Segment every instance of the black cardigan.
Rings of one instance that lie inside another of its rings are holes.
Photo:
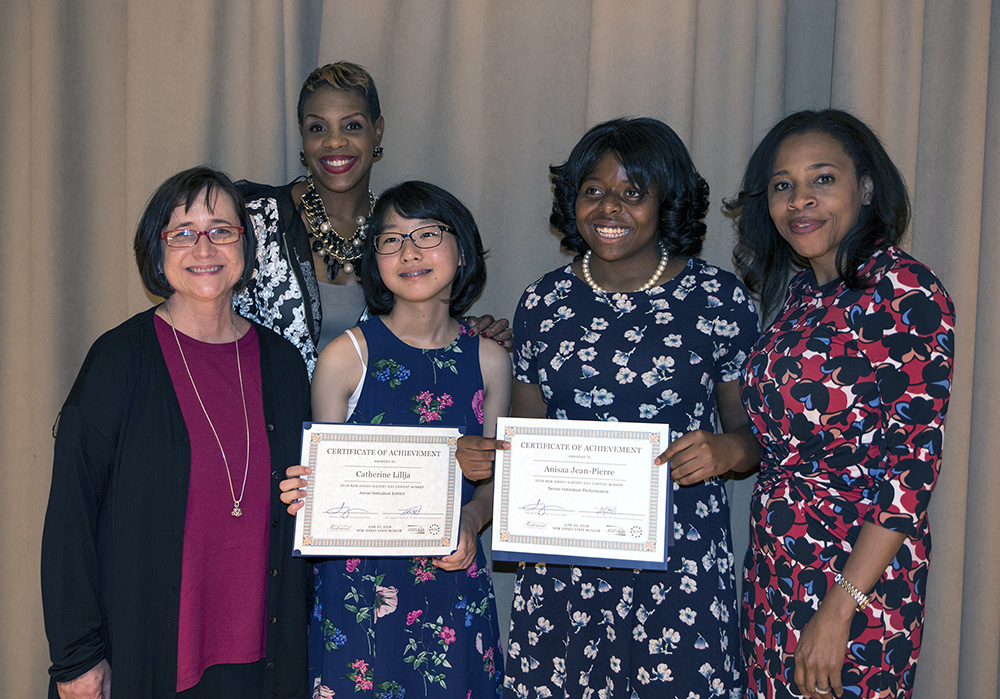
[[[137,315],[100,337],[91,348],[59,416],[52,480],[42,542],[42,591],[45,624],[52,663],[49,697],[57,697],[55,682],[73,679],[107,658],[112,670],[113,696],[133,699],[175,696],[182,547],[190,471],[190,447],[184,420],[156,334],[151,309]],[[294,522],[279,499],[278,483],[286,467],[300,460],[301,423],[309,418],[309,387],[303,360],[294,347],[271,331],[255,324],[259,339],[264,413],[272,463],[271,520],[268,554],[265,697],[308,697],[306,641],[309,603],[308,562],[290,557]]]

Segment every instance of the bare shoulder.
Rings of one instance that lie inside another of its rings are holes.
[[[312,392],[313,419],[324,422],[341,422],[346,418],[349,398],[361,380],[364,371],[362,362],[367,359],[367,350],[363,335],[356,327],[333,339],[320,353],[313,375]],[[361,357],[349,335],[352,331],[361,351]]]
[[[356,383],[362,372],[363,362],[367,363],[367,347],[364,336],[359,328],[355,327],[339,335],[324,347],[317,360],[313,382],[314,388],[318,381],[327,386],[338,383]],[[357,342],[357,349],[351,339],[351,334]]]
[[[480,365],[485,379],[487,373],[495,374],[497,372],[502,372],[505,378],[509,378],[511,374],[511,362],[509,352],[492,339],[484,338],[480,335],[479,350]]]

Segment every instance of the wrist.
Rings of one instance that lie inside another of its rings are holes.
[[[873,596],[865,593],[848,580],[842,573],[838,573],[835,577],[834,582],[842,588],[856,602],[856,611],[862,611],[870,602]]]
[[[831,585],[824,598],[821,606],[827,613],[847,623],[852,619],[857,610],[857,602],[847,591],[837,583]]]

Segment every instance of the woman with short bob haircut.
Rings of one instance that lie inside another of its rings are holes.
[[[457,239],[462,264],[453,282],[449,311],[451,316],[458,317],[467,310],[482,292],[486,281],[485,252],[478,228],[470,212],[454,195],[435,185],[419,181],[411,181],[386,189],[379,198],[373,211],[370,233],[373,240],[384,231],[388,212],[394,211],[402,218],[436,220],[450,227]],[[392,311],[396,298],[382,280],[377,263],[378,252],[370,245],[364,249],[359,276],[368,301],[369,312],[374,315],[383,315]]]
[[[99,337],[89,352],[58,417],[51,486],[42,539],[42,599],[51,660],[49,699],[86,699],[114,697],[204,699],[255,697],[290,699],[308,696],[305,633],[308,621],[308,566],[290,556],[294,521],[280,507],[278,483],[270,474],[298,461],[302,422],[309,419],[309,382],[301,356],[287,340],[233,312],[233,295],[252,275],[255,248],[242,198],[226,174],[202,165],[169,177],[151,197],[133,238],[136,261],[147,290],[166,299]]]
[[[347,696],[363,690],[378,697],[453,699],[497,696],[502,672],[494,591],[479,532],[492,520],[492,469],[462,460],[462,445],[470,439],[493,438],[498,416],[507,416],[510,392],[510,361],[505,350],[483,336],[473,338],[460,317],[485,284],[484,254],[473,215],[452,194],[427,182],[408,181],[389,188],[378,201],[360,271],[370,316],[329,343],[320,354],[313,377],[313,416],[317,421],[374,425],[458,427],[462,432],[456,455],[463,472],[459,533],[455,551],[446,556],[375,556],[313,559],[315,602],[310,628],[309,661],[314,697]],[[301,508],[310,467],[295,464],[280,485],[291,513]]]
[[[150,200],[138,224],[133,247],[141,279],[146,289],[155,296],[168,298],[175,292],[164,275],[164,257],[165,253],[160,234],[176,207],[181,203],[189,210],[196,199],[202,198],[206,201],[214,201],[221,195],[227,197],[233,202],[240,225],[246,231],[252,230],[245,203],[243,198],[230,178],[224,173],[205,166],[184,171],[164,182]],[[252,235],[240,235],[244,269],[239,281],[232,291],[238,292],[246,287],[253,275],[257,239]]]

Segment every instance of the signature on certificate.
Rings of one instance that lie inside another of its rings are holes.
[[[558,506],[545,504],[539,499],[534,503],[532,503],[522,506],[523,511],[539,515],[545,515],[548,510],[557,511],[564,511],[565,508]]]
[[[353,508],[349,506],[343,501],[338,507],[327,509],[325,513],[332,516],[338,516],[342,518],[348,518],[353,514],[363,514],[367,513],[367,510],[355,507]]]
[[[604,506],[598,508],[594,510],[594,514],[607,516],[608,515],[617,515],[617,507],[611,506]]]
[[[422,510],[422,506],[418,505],[419,506],[415,506],[407,508],[401,512],[401,515],[413,515],[420,514],[421,510]]]

